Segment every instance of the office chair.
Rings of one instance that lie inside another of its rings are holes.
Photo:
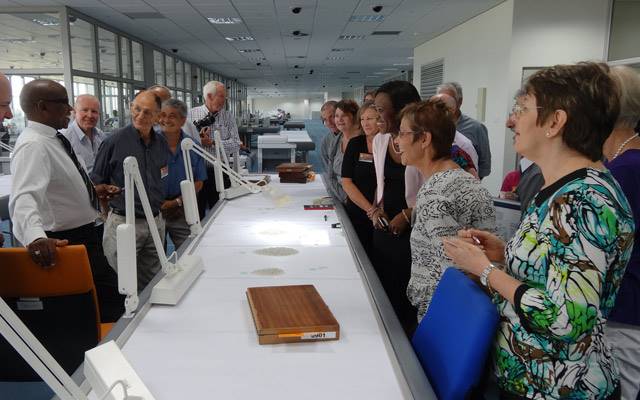
[[[431,301],[427,312],[413,336],[412,345],[439,400],[454,400],[467,398],[482,376],[486,359],[493,342],[498,324],[499,315],[495,306],[479,286],[457,268],[449,267],[443,275]]]
[[[83,361],[85,351],[96,346],[113,324],[101,324],[95,286],[85,246],[67,246],[57,250],[56,266],[45,270],[33,262],[25,248],[0,248],[0,295],[59,363],[67,373],[72,374]],[[39,381],[40,377],[35,372],[8,343],[4,338],[0,337],[0,381]]]

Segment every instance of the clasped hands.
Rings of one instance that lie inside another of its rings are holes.
[[[458,231],[457,237],[442,238],[445,253],[459,269],[470,273],[479,277],[490,262],[503,263],[504,259],[505,242],[495,235],[489,232],[475,229],[467,229]]]

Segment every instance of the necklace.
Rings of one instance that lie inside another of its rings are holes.
[[[625,146],[632,140],[639,136],[639,135],[640,134],[636,133],[630,137],[621,144],[615,153],[612,158],[612,160],[618,157],[622,151]]]

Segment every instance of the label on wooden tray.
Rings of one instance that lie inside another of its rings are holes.
[[[337,333],[334,331],[328,331],[326,332],[310,332],[298,333],[282,334],[278,334],[278,337],[283,338],[298,338],[302,340],[329,340],[337,338]]]

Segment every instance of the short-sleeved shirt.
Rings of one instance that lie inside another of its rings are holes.
[[[168,153],[168,175],[164,182],[167,199],[173,199],[181,195],[180,183],[186,179],[186,173],[183,152],[181,148],[181,142],[188,137],[184,133],[181,129],[180,135],[180,139],[177,146],[175,154],[171,153],[170,147]],[[193,173],[194,181],[205,181],[207,178],[207,174],[204,159],[192,151],[190,154],[191,164]]]
[[[123,128],[115,130],[103,143],[97,155],[91,179],[97,184],[110,184],[123,188],[125,181],[123,163],[127,157],[134,156],[137,160],[138,166],[153,214],[158,215],[162,202],[166,199],[164,181],[168,175],[168,168],[167,163],[169,148],[165,138],[151,129],[149,144],[145,144],[136,129],[130,124]],[[123,195],[114,198],[109,204],[117,213],[124,214],[125,210],[125,199]],[[136,216],[142,218],[144,213],[136,190],[135,197],[135,208]]]
[[[615,305],[609,316],[609,320],[633,325],[640,326],[640,189],[640,149],[629,149],[610,162],[604,163],[620,185],[630,205],[636,224],[634,246],[617,296]]]
[[[418,310],[418,317],[420,321],[426,312],[441,277],[450,263],[444,253],[442,238],[449,236],[455,236],[460,229],[473,228],[492,232],[496,232],[496,216],[490,193],[482,185],[479,180],[461,169],[453,169],[433,174],[419,189],[413,214],[413,226],[410,239],[411,247],[411,276],[407,290],[407,295],[410,301]]]
[[[523,283],[515,291],[513,304],[496,294],[495,298],[501,317],[494,347],[494,369],[499,386],[503,391],[533,399],[557,398],[604,399],[612,394],[618,383],[618,367],[604,336],[604,326],[613,305],[633,245],[634,223],[629,205],[619,185],[609,172],[586,168],[572,172],[539,192],[529,207],[523,221],[505,249],[505,272]]]
[[[369,202],[373,202],[376,186],[376,177],[373,159],[373,155],[368,151],[366,137],[364,134],[351,139],[348,144],[344,154],[342,165],[342,178],[351,178],[356,187]]]

